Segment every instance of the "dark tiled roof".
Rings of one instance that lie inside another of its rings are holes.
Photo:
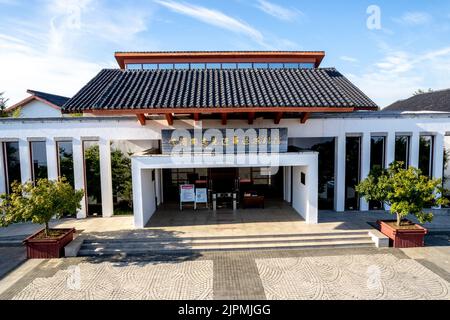
[[[70,98],[62,96],[51,94],[33,90],[27,90],[28,93],[32,95],[36,96],[49,102],[57,106],[62,107]]]
[[[201,108],[260,107],[336,107],[377,108],[376,104],[372,101],[339,72],[331,68],[323,69],[236,69],[222,70],[218,69],[202,70],[132,70],[104,69],[63,106],[63,110],[67,112],[77,112],[85,110],[144,109],[163,108]]]
[[[425,111],[446,112],[450,112],[450,89],[445,89],[447,90],[443,90],[419,94],[405,100],[398,101],[383,109],[383,111],[400,111],[398,112],[407,111]]]

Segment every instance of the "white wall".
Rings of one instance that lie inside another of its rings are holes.
[[[58,117],[62,117],[62,115],[61,111],[56,109],[52,107],[47,104],[37,100],[34,100],[29,103],[25,105],[21,108],[20,118],[41,118]]]
[[[296,166],[292,168],[293,175],[292,184],[292,206],[305,220],[309,224],[314,224],[318,223],[318,171],[318,165],[317,161],[311,161],[308,166]],[[305,184],[301,184],[301,178],[302,172],[305,176]]]
[[[444,187],[445,188],[449,190],[450,190],[450,159],[449,159],[447,164],[447,168],[445,168],[444,173],[445,178],[446,176],[446,181]],[[448,152],[449,156],[450,154],[450,136],[445,136],[444,143],[445,148]]]
[[[144,228],[156,210],[155,195],[155,182],[151,180],[152,176],[152,169],[142,169],[134,167],[133,174],[133,190],[134,220],[134,224],[136,228]]]
[[[292,206],[306,221],[307,217],[307,207],[308,185],[303,185],[301,182],[301,174],[302,172],[306,175],[307,168],[303,166],[298,166],[294,167],[293,166],[292,175],[293,173],[292,186],[293,197],[292,202]]]

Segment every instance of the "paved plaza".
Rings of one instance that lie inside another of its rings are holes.
[[[151,255],[143,257],[89,258],[72,258],[48,260],[30,260],[4,278],[0,282],[0,299],[150,299],[197,299],[201,300],[216,299],[360,299],[441,299],[450,300],[450,276],[446,271],[435,264],[418,259],[412,259],[403,250],[392,249],[358,248],[360,249],[318,250],[283,250],[261,251],[222,252],[170,255]],[[447,248],[446,259],[450,256]]]
[[[436,216],[436,223],[430,228],[434,234],[426,237],[426,248],[401,249],[354,248],[258,250],[162,253],[142,256],[92,257],[83,257],[47,260],[24,260],[24,247],[2,247],[1,242],[10,239],[19,239],[36,231],[41,227],[31,224],[17,224],[0,230],[0,299],[197,299],[201,300],[216,299],[236,300],[245,299],[450,299],[450,231],[438,231],[449,227],[450,216],[447,212]],[[144,231],[133,229],[131,216],[79,220],[67,219],[51,222],[54,227],[75,227],[80,233],[100,238],[122,237],[131,238],[154,237],[225,236],[294,233],[314,233],[355,230],[370,230],[367,222],[386,217],[386,213],[348,213],[322,212],[320,225],[308,225],[297,215],[283,208],[269,208],[262,213],[252,209],[242,214],[229,213],[213,215],[201,211],[196,213],[172,211],[158,212]]]

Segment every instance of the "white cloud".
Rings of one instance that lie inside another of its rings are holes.
[[[237,33],[245,35],[259,43],[263,43],[264,37],[262,33],[245,22],[227,15],[220,11],[183,2],[176,2],[169,0],[155,0],[155,2],[169,9],[174,12],[188,16],[208,24],[212,25]]]
[[[387,50],[384,57],[379,61],[375,63],[364,73],[359,75],[353,74],[347,75],[350,79],[381,106],[384,107],[398,100],[408,98],[419,88],[431,88],[435,90],[442,89],[450,87],[450,79],[448,75],[450,72],[450,46],[421,53],[407,52],[403,51]]]
[[[117,67],[112,55],[115,49],[128,48],[132,50],[143,41],[137,34],[146,30],[148,18],[152,15],[152,3],[145,7],[139,7],[130,6],[126,3],[122,6],[111,8],[106,2],[98,0],[47,0],[40,7],[40,12],[27,19],[12,19],[6,18],[0,21],[0,68],[2,75],[0,79],[0,91],[4,91],[11,104],[23,99],[26,95],[26,89],[35,89],[57,94],[70,96],[75,93],[103,68],[108,67]],[[146,37],[145,48],[152,49],[153,43]]]
[[[101,1],[95,0],[48,0],[48,11],[50,15],[49,50],[56,52],[61,52],[65,50],[71,50],[70,46],[75,46],[79,48],[80,43],[87,39],[94,41],[100,40],[123,45],[127,42],[131,42],[137,34],[147,30],[146,22],[152,13],[150,10],[126,6],[112,9]]]
[[[14,104],[25,97],[27,89],[34,89],[62,95],[71,96],[78,90],[103,67],[107,66],[81,60],[74,58],[40,52],[13,39],[0,35],[0,68],[5,76],[0,77],[0,91],[5,91],[5,96],[10,98],[10,104]]]
[[[427,24],[432,21],[432,16],[429,14],[425,12],[407,12],[402,15],[402,17],[395,19],[394,20],[402,24],[409,25],[409,26],[418,25],[422,25]]]
[[[293,21],[304,15],[300,10],[293,8],[287,8],[271,2],[264,0],[258,0],[257,8],[268,14],[281,20],[288,21]]]
[[[347,62],[354,63],[358,62],[359,60],[355,58],[350,56],[344,56],[346,55],[342,56],[341,55],[340,59]]]

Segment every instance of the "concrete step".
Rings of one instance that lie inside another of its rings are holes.
[[[339,232],[316,233],[288,234],[273,234],[251,235],[222,236],[185,237],[145,237],[145,234],[141,237],[124,237],[118,238],[108,237],[94,238],[96,237],[86,238],[83,243],[106,242],[112,242],[110,243],[119,242],[121,243],[126,242],[154,242],[169,241],[208,240],[208,241],[214,239],[215,241],[228,240],[230,239],[237,240],[241,239],[245,240],[254,239],[261,239],[300,238],[314,238],[333,237],[337,236],[341,237],[352,236],[368,236],[368,231],[337,231]]]
[[[23,240],[29,236],[25,235],[23,236],[16,236],[0,237],[0,247],[18,247],[23,246]]]
[[[164,252],[168,253],[181,252],[204,251],[237,250],[255,250],[313,248],[331,248],[354,247],[372,247],[376,245],[367,232],[359,231],[355,232],[343,232],[312,234],[296,234],[276,235],[209,237],[177,238],[149,238],[97,239],[85,239],[77,255],[84,256],[115,255],[119,254],[134,255],[143,255],[151,253],[160,253]]]
[[[299,237],[278,237],[244,238],[238,238],[216,239],[217,238],[193,239],[164,239],[148,241],[129,241],[124,239],[123,241],[113,241],[105,240],[84,242],[81,248],[90,247],[88,246],[95,247],[99,246],[106,247],[113,247],[117,246],[133,248],[133,247],[140,246],[150,247],[156,245],[169,245],[173,244],[180,245],[190,245],[194,246],[209,245],[257,244],[286,243],[294,242],[298,243],[303,242],[309,242],[313,241],[318,242],[327,242],[337,240],[357,241],[370,239],[367,234],[363,235],[347,235],[343,236],[339,235],[330,235],[318,237],[317,236]]]
[[[218,245],[210,245],[192,246],[192,247],[172,245],[164,246],[157,246],[142,248],[121,248],[123,247],[109,248],[100,247],[92,248],[84,248],[82,247],[78,254],[80,256],[91,256],[126,255],[142,255],[154,253],[181,253],[201,251],[226,251],[249,250],[262,250],[285,249],[314,249],[337,248],[370,247],[375,247],[373,241],[369,240],[355,242],[355,241],[343,241],[318,242],[314,241],[300,243],[266,244],[229,244],[217,246]]]

